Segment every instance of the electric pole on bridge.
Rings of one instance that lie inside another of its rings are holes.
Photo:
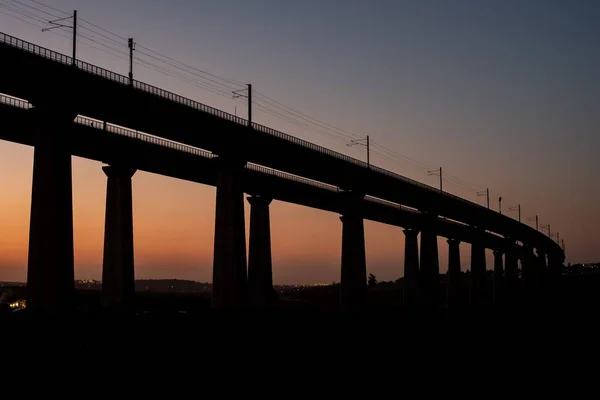
[[[552,237],[551,232],[550,224],[545,224],[547,225],[542,225],[541,228],[543,229],[547,229],[548,231],[548,236],[551,237]]]
[[[502,197],[500,196],[498,200],[499,204],[499,213],[502,214],[502,209],[501,205],[502,201]]]
[[[551,235],[551,238],[556,238],[557,245],[558,243],[560,247],[560,235],[558,231],[557,230],[556,234]]]
[[[251,129],[252,127],[252,86],[251,84],[247,84],[248,89],[248,97],[247,95],[248,103],[248,125]]]
[[[478,197],[479,196],[487,196],[487,207],[489,210],[490,206],[490,201],[489,188],[484,191],[480,191],[476,193]]]
[[[347,145],[347,146],[351,146],[358,145],[366,146],[367,152],[367,166],[369,170],[370,168],[370,142],[369,135],[367,135],[366,138],[354,140],[351,140]],[[366,145],[365,143],[366,140]]]
[[[509,211],[518,211],[518,221],[521,222],[521,208],[520,204],[516,207],[509,207]]]
[[[443,193],[443,186],[442,181],[443,183],[442,171],[442,167],[440,167],[439,170],[430,170],[426,173],[430,176],[432,176],[439,175],[440,193]]]
[[[73,45],[72,54],[72,64],[76,66],[76,53],[77,33],[77,10],[74,10],[73,17],[73,42],[72,47]]]
[[[56,25],[49,28],[42,29],[42,33],[43,32],[49,31],[53,29],[62,27],[67,28],[73,28],[72,47],[72,65],[76,67],[76,60],[77,26],[77,10],[74,10],[72,16],[66,17],[51,21],[48,21],[49,24]],[[66,20],[72,18],[73,18],[73,26],[66,25],[57,23],[58,22]]]
[[[536,225],[536,230],[540,231],[539,230],[539,222],[538,215],[534,216],[536,217],[526,217],[528,221],[535,221]]]
[[[252,128],[252,84],[247,84],[247,89],[232,91],[234,100],[235,98],[244,97],[248,99],[248,117],[247,119],[249,128]],[[245,94],[241,93],[245,90],[247,90],[247,94]],[[236,110],[237,112],[237,107]]]
[[[133,86],[133,52],[135,49],[135,44],[133,40],[133,38],[128,38],[128,42],[130,61],[129,81],[130,86]]]

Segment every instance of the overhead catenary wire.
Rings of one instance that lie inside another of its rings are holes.
[[[140,47],[148,51],[149,51],[158,56],[166,59],[172,62],[179,64],[184,67],[178,67],[181,68],[186,68],[191,69],[199,73],[205,74],[217,79],[227,82],[234,85],[242,87],[246,87],[246,84],[236,80],[230,78],[226,78],[209,72],[205,71],[193,66],[184,63],[173,58],[160,53],[147,47],[142,45],[137,45]]]
[[[16,3],[24,6],[29,8],[43,13],[54,18],[61,18],[61,16],[57,16],[57,15],[40,9],[36,7],[22,2],[18,0],[9,0],[12,1],[14,3]]]
[[[70,14],[62,10],[60,10],[56,8],[43,3],[36,0],[28,0],[39,5],[41,5],[49,9],[62,13],[66,15],[70,15]]]
[[[328,128],[333,129],[348,137],[352,137],[356,139],[362,137],[362,136],[334,126],[325,122],[319,120],[306,114],[294,109],[259,92],[255,90],[255,94],[263,98],[272,103],[274,103],[303,117],[313,121],[321,125],[327,126]]]
[[[171,66],[175,68],[181,69],[191,74],[195,75],[204,79],[220,85],[230,90],[236,90],[240,88],[225,84],[224,84],[214,79],[207,77],[195,72],[184,69],[172,62],[161,60],[160,58],[139,50],[136,50],[137,53],[142,54],[148,57],[163,63]],[[137,46],[142,47],[141,44]]]
[[[19,17],[9,14],[4,11],[0,10],[0,14],[6,15],[7,16],[18,20],[31,25],[39,28],[43,28],[43,26],[38,25],[30,21],[28,21]]]
[[[46,24],[48,23],[48,21],[39,16],[34,13],[19,6],[15,4],[9,4],[7,0],[0,2],[0,7],[13,12],[22,16],[24,16],[41,23]]]

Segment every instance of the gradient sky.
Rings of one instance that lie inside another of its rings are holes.
[[[215,74],[253,85],[255,90],[286,105],[360,137],[369,134],[373,142],[409,158],[404,161],[371,154],[373,163],[435,186],[439,177],[427,175],[427,169],[443,166],[445,190],[485,205],[485,199],[475,194],[490,187],[493,207],[498,208],[498,196],[503,196],[503,210],[521,203],[524,217],[537,215],[566,241],[568,262],[600,262],[600,188],[596,157],[600,148],[600,3],[592,0],[548,1],[463,1],[245,0],[164,1],[136,0],[39,0],[47,5],[69,12],[76,8],[81,18],[126,38],[131,36],[140,45]],[[215,197],[213,188],[139,172],[134,177],[134,199],[136,278],[172,277],[205,281],[211,280]],[[339,281],[341,225],[337,215],[274,201],[271,207],[274,283],[311,283]],[[27,147],[0,142],[0,280],[25,280],[33,151]],[[99,163],[73,158],[76,278],[100,278],[101,274],[106,179]],[[368,270],[384,281],[403,275],[404,237],[400,228],[365,222]],[[26,5],[63,16],[30,0],[0,0],[0,31],[70,55],[70,40],[3,14],[12,14],[31,22],[29,18],[9,11],[21,9],[45,19],[46,15]],[[136,64],[135,78],[245,117],[245,105]],[[364,160],[365,148],[345,146],[346,138],[333,139],[270,116],[257,106],[253,120]],[[128,62],[84,45],[100,46],[81,38],[77,57],[124,74],[128,73]],[[440,267],[447,270],[447,244],[440,238]],[[463,269],[469,268],[469,245],[462,245]],[[126,52],[126,43],[110,45]]]

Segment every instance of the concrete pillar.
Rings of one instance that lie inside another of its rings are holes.
[[[248,260],[248,286],[250,303],[257,306],[264,306],[273,303],[276,299],[276,293],[273,287],[271,245],[269,205],[273,199],[261,196],[252,196],[246,198],[251,205]]]
[[[343,193],[345,205],[345,213],[339,218],[342,222],[342,243],[341,266],[341,298],[340,298],[342,310],[354,311],[363,309],[365,304],[366,296],[366,285],[367,281],[366,260],[363,217],[361,204],[364,196],[350,193]]]
[[[471,245],[471,263],[470,286],[470,306],[473,308],[477,308],[483,306],[485,302],[486,276],[486,261],[485,248],[483,244],[483,237],[479,237],[479,232],[477,232],[474,242]]]
[[[246,254],[244,203],[242,184],[242,176],[245,163],[235,159],[220,158],[215,160],[217,164],[217,184],[215,224],[213,272],[213,289],[211,303],[212,308],[233,308],[247,305],[248,294]]]
[[[526,299],[530,301],[534,298],[535,278],[535,269],[537,261],[533,253],[533,249],[529,246],[525,245],[522,250],[521,260],[522,270],[522,283],[524,292]]]
[[[504,295],[506,304],[514,306],[519,294],[518,267],[518,260],[517,247],[514,241],[507,239],[507,242],[505,258],[505,266]]]
[[[545,298],[547,291],[546,292],[547,274],[547,268],[546,255],[543,249],[536,249],[537,257],[536,256],[537,261],[535,283],[535,290],[542,300]]]
[[[417,238],[419,231],[414,229],[407,229],[403,230],[405,237],[405,248],[404,271],[404,281],[403,302],[406,307],[414,307],[418,306],[419,286],[419,261],[418,238]]]
[[[49,114],[35,116],[35,121],[40,124],[47,123],[34,134],[34,149],[30,223],[27,280],[27,306],[30,311],[51,312],[69,311],[74,302],[74,261],[73,238],[72,181],[72,168],[70,146],[70,120],[60,121],[50,120],[53,116]]]
[[[423,214],[423,227],[421,233],[420,275],[421,283],[421,292],[420,307],[425,308],[433,308],[438,306],[439,300],[439,262],[437,242],[437,235],[435,231],[435,224],[437,219],[437,215],[427,212]]]
[[[460,248],[460,241],[455,239],[448,239],[449,251],[447,281],[447,302],[448,308],[453,309],[459,306],[460,302],[461,267]]]
[[[501,305],[503,300],[504,279],[503,262],[503,254],[501,250],[496,250],[493,252],[494,256],[494,269],[493,292],[493,301],[495,305]]]
[[[551,277],[557,278],[562,275],[563,263],[564,263],[565,257],[563,253],[554,252],[550,252],[548,255],[548,272]]]
[[[102,278],[102,303],[105,307],[116,308],[129,308],[133,306],[135,295],[134,252],[133,234],[132,177],[137,170],[123,166],[103,166],[107,179],[104,248]]]
[[[562,275],[563,265],[565,258],[564,253],[560,252],[549,252],[548,256],[547,294],[546,299],[549,306],[560,306],[563,300],[562,296],[562,284],[561,279]]]

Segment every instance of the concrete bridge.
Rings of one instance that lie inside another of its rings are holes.
[[[471,243],[471,303],[479,304],[485,277],[485,248],[494,250],[495,291],[506,293],[506,299],[521,286],[534,293],[542,282],[556,282],[565,258],[561,248],[547,236],[506,216],[431,187],[299,139],[137,81],[0,33],[0,53],[6,61],[0,64],[0,92],[26,100],[19,101],[3,96],[0,111],[0,138],[35,147],[28,270],[28,307],[51,310],[71,304],[73,292],[73,247],[71,177],[71,154],[104,162],[107,179],[107,203],[103,277],[103,296],[106,305],[125,306],[133,299],[133,244],[131,179],[137,169],[217,187],[213,283],[213,306],[217,308],[267,304],[272,289],[269,214],[270,200],[275,199],[339,213],[342,221],[341,301],[342,309],[360,309],[364,303],[366,280],[363,219],[404,227],[406,236],[405,285],[406,304],[428,307],[440,304],[437,290],[439,271],[437,235],[449,238],[448,305],[452,305],[460,272],[459,243]],[[246,192],[251,205],[249,255],[246,261],[243,196]],[[523,282],[517,278],[518,259],[523,267]],[[421,243],[420,255],[417,240],[419,231]]]

